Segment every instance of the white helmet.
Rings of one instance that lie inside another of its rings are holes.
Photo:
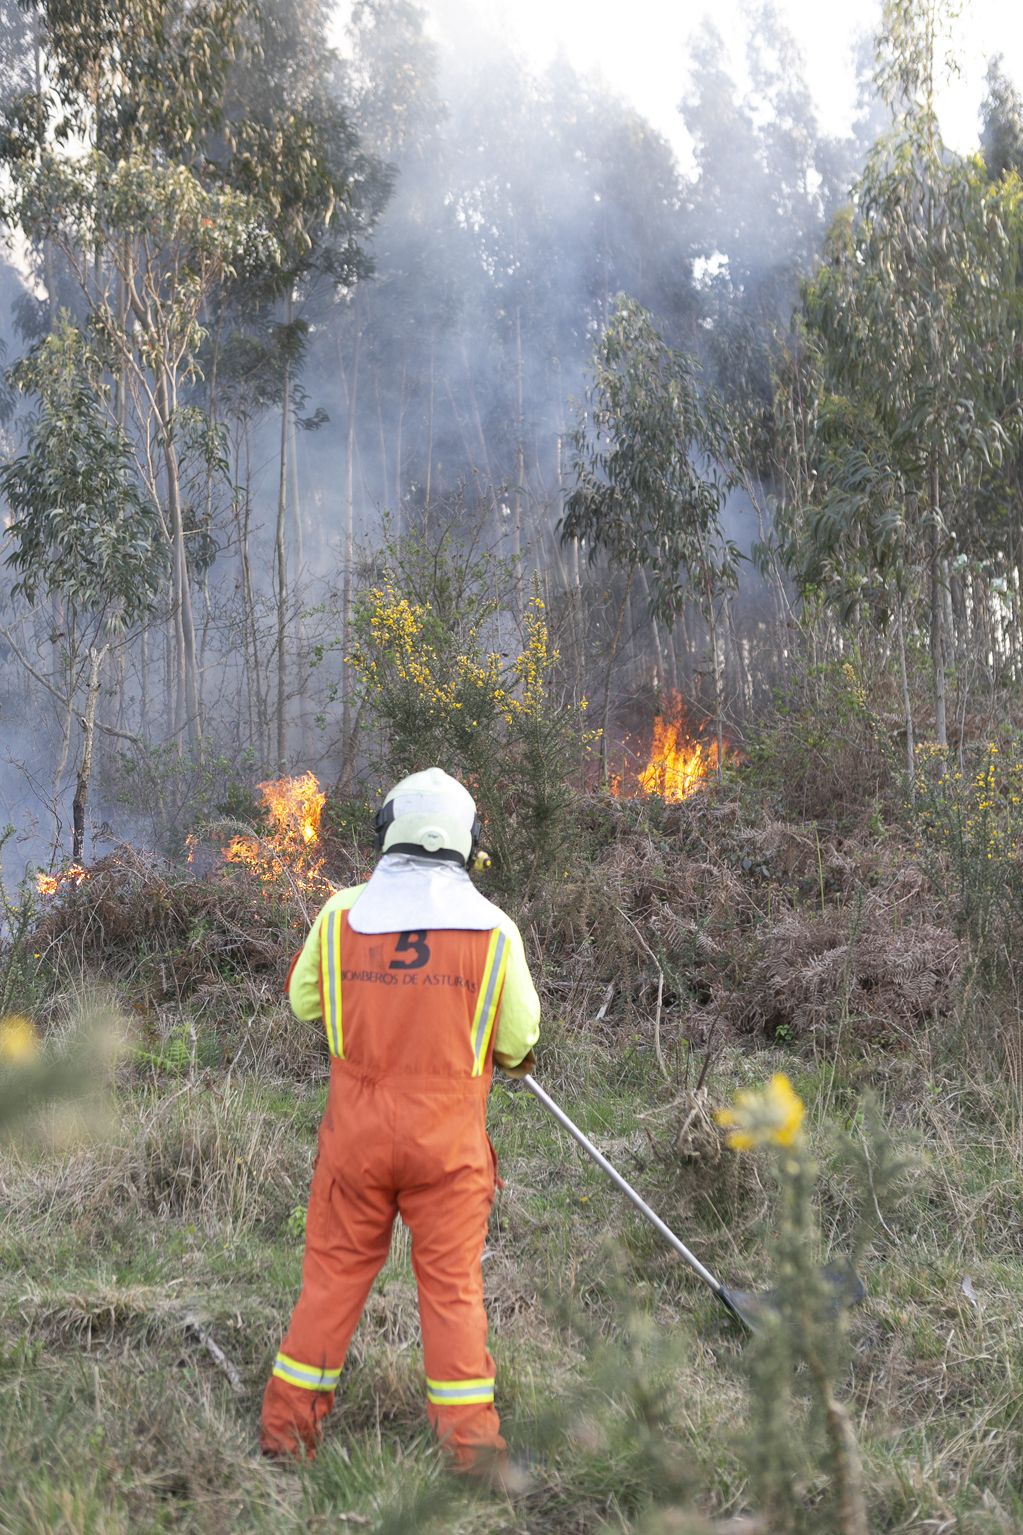
[[[463,785],[439,768],[432,768],[406,777],[390,790],[375,818],[378,850],[422,852],[435,858],[470,866],[476,857],[482,828],[472,796]]]

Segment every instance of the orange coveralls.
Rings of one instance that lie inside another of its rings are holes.
[[[323,1016],[333,1060],[308,1208],[302,1290],[264,1395],[261,1446],[269,1454],[312,1455],[333,1399],[352,1336],[374,1279],[388,1256],[393,1222],[399,1213],[412,1235],[412,1262],[418,1288],[429,1420],[459,1470],[505,1449],[494,1404],[495,1364],[488,1350],[481,1259],[496,1182],[496,1160],[486,1132],[485,1115],[494,1059],[513,1067],[527,1055],[538,1035],[539,1006],[517,928],[509,919],[490,931],[458,930],[362,934],[350,927],[347,912],[364,886],[332,896],[317,919],[288,983],[292,1007],[300,1017]]]

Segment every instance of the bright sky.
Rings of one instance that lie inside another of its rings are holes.
[[[684,165],[688,158],[687,139],[676,109],[686,83],[687,39],[708,15],[734,51],[740,81],[743,25],[739,0],[472,0],[471,10],[512,41],[531,63],[542,68],[561,50],[580,71],[598,71],[674,144]],[[978,116],[988,58],[1002,52],[1007,73],[1023,90],[1023,4],[1018,0],[965,0],[952,47],[961,78],[941,90],[942,128],[948,144],[964,152],[977,148],[979,135]],[[800,42],[823,130],[840,133],[849,126],[853,96],[850,46],[859,34],[874,35],[880,11],[880,0],[777,0],[778,9]],[[466,0],[423,0],[428,10],[443,15]]]

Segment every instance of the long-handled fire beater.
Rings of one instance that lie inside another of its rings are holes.
[[[608,1177],[725,1307],[732,1316],[750,1331],[756,1331],[765,1311],[771,1309],[775,1299],[772,1292],[744,1292],[726,1288],[685,1245],[532,1076],[522,1078],[525,1087],[536,1097],[594,1162]],[[864,1296],[863,1284],[851,1269],[828,1266],[821,1271],[823,1280],[833,1292],[836,1306],[858,1303]]]

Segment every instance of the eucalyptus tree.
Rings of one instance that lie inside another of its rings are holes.
[[[672,622],[693,595],[708,625],[714,680],[719,772],[723,756],[723,686],[718,624],[720,597],[735,586],[740,552],[722,530],[725,437],[719,408],[712,394],[700,391],[698,366],[692,357],[667,345],[649,315],[634,299],[619,295],[595,350],[591,384],[572,438],[572,466],[576,482],[566,498],[561,537],[582,539],[592,560],[599,551],[626,578],[605,669],[603,709],[603,752],[606,772],[611,675],[621,637],[626,598],[637,570],[648,574],[651,613]]]
[[[115,387],[98,395],[135,449],[138,471],[162,517],[170,550],[173,700],[169,712],[173,736],[201,751],[204,718],[191,582],[211,553],[212,477],[225,466],[215,405],[216,346],[209,338],[227,296],[246,290],[250,304],[293,292],[333,226],[329,259],[318,264],[343,281],[360,255],[359,198],[351,192],[363,169],[341,102],[340,66],[323,41],[328,13],[318,0],[292,0],[290,7],[263,0],[83,0],[43,0],[37,9],[45,64],[35,112],[46,120],[35,140],[8,131],[3,147],[9,186],[4,215],[30,242],[57,253],[76,287],[73,309]],[[281,476],[284,481],[290,367],[301,346],[300,328],[286,311],[281,329],[285,397]],[[207,505],[186,491],[188,460],[205,476]],[[287,606],[281,529],[277,538],[280,608]],[[203,370],[212,357],[213,377],[203,389]]]
[[[391,178],[379,158],[364,149],[351,106],[355,91],[346,65],[326,42],[332,8],[321,0],[259,0],[245,17],[245,44],[229,70],[221,127],[222,149],[214,142],[207,151],[224,183],[244,193],[265,209],[277,256],[261,273],[248,273],[231,284],[214,337],[222,328],[258,343],[265,351],[264,377],[254,387],[264,394],[268,378],[275,380],[280,422],[274,548],[276,643],[275,752],[279,771],[284,772],[287,755],[287,711],[290,639],[287,540],[289,485],[297,485],[294,460],[295,424],[312,427],[327,421],[324,409],[301,418],[306,397],[299,381],[310,338],[310,310],[326,320],[332,295],[347,297],[372,270],[366,246],[390,192]],[[294,505],[291,518],[301,547],[301,507]]]
[[[844,198],[855,171],[856,144],[829,138],[820,130],[798,42],[786,27],[773,0],[744,0],[746,88],[740,91],[727,68],[722,37],[708,21],[693,39],[691,79],[680,109],[694,143],[695,175],[689,189],[688,220],[700,310],[707,323],[694,333],[692,344],[704,357],[717,387],[727,397],[755,394],[763,407],[771,400],[771,342],[773,329],[786,321],[798,296],[798,282],[819,256],[831,214]]]
[[[189,511],[183,495],[182,459],[199,448],[203,424],[183,415],[182,391],[196,371],[204,305],[228,276],[252,264],[265,265],[273,239],[257,206],[236,192],[208,192],[197,174],[185,166],[164,164],[147,155],[133,155],[115,162],[98,150],[78,155],[47,150],[35,161],[12,166],[9,220],[31,238],[47,241],[60,253],[78,285],[90,353],[120,383],[116,395],[96,395],[119,425],[128,422],[140,475],[163,521],[171,557],[176,689],[173,705],[173,731],[198,749],[202,731],[187,540]]]
[[[38,398],[39,406],[29,426],[25,451],[0,469],[0,488],[10,512],[7,563],[18,574],[14,592],[33,606],[44,596],[57,604],[46,629],[59,663],[46,675],[35,667],[11,632],[4,636],[39,682],[62,706],[61,746],[54,772],[54,791],[59,794],[69,753],[74,705],[85,689],[80,717],[82,737],[73,806],[72,859],[82,859],[98,703],[105,663],[112,648],[127,643],[135,626],[148,620],[161,597],[167,570],[158,510],[139,484],[132,447],[100,402],[94,382],[101,370],[100,358],[65,314],[44,341],[13,370],[16,386]]]
[[[1023,96],[1004,71],[1004,59],[1000,56],[990,60],[986,77],[986,93],[981,110],[982,126],[981,149],[985,165],[990,177],[995,181],[1007,172],[1023,173]]]
[[[885,528],[892,509],[893,484],[900,486],[897,549],[907,574],[894,577],[899,591],[910,590],[914,566],[923,573],[934,699],[935,739],[947,745],[946,682],[951,636],[948,558],[968,549],[977,532],[974,511],[985,477],[1001,460],[1018,426],[1018,409],[1010,378],[1015,347],[1013,306],[1018,194],[989,184],[976,164],[946,152],[939,135],[933,97],[943,9],[937,0],[887,0],[880,49],[879,80],[892,114],[894,131],[876,146],[855,189],[854,206],[832,226],[820,270],[806,292],[806,317],[821,347],[823,401],[848,399],[858,432],[845,440],[838,464],[834,439],[828,445],[824,514],[807,522],[806,535],[811,542],[827,533],[831,557],[856,555],[890,571],[891,540],[878,549],[869,522]],[[873,469],[864,461],[864,422],[869,422],[868,440],[879,445]]]
[[[172,730],[198,747],[202,730],[181,471],[187,438],[178,415],[180,386],[194,370],[204,302],[246,245],[260,242],[258,216],[241,198],[226,201],[206,189],[194,164],[194,142],[212,126],[231,51],[237,40],[234,0],[201,0],[196,6],[159,0],[154,4],[111,5],[105,0],[44,0],[37,8],[43,58],[36,109],[42,127],[35,144],[7,136],[5,162],[9,184],[3,213],[31,244],[57,255],[76,286],[75,309],[89,335],[89,350],[117,382],[114,391],[96,397],[134,445],[139,471],[164,522],[171,557],[175,676]]]

